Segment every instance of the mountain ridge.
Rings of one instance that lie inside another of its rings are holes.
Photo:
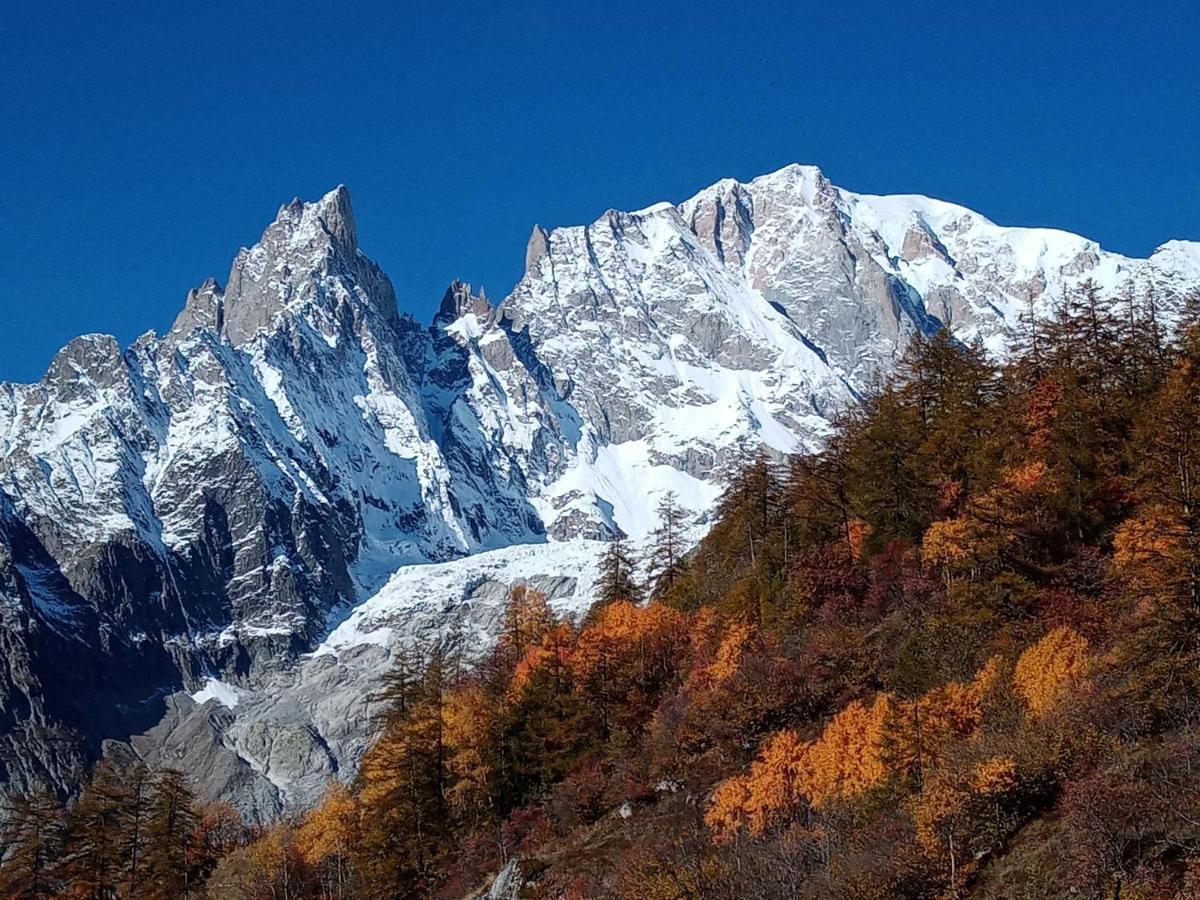
[[[1200,245],[1175,240],[1145,261],[1110,254],[1088,239],[1046,229],[1005,229],[962,207],[926,198],[860,195],[837,188],[815,167],[791,166],[745,183],[724,179],[679,204],[662,203],[631,213],[610,210],[588,225],[532,231],[519,284],[497,304],[455,281],[429,326],[400,313],[392,281],[360,248],[348,190],[340,185],[313,203],[285,203],[255,245],[237,252],[224,288],[213,278],[194,288],[167,334],[146,333],[123,350],[111,336],[83,335],[63,348],[37,384],[0,383],[0,635],[8,656],[0,676],[0,737],[11,749],[0,782],[69,789],[107,741],[133,744],[146,758],[168,758],[202,733],[209,751],[205,791],[234,798],[252,818],[309,800],[323,778],[352,771],[370,720],[363,691],[399,644],[466,619],[474,641],[485,643],[504,592],[514,578],[538,583],[562,610],[587,606],[591,563],[614,533],[643,541],[656,525],[655,505],[668,490],[679,496],[692,540],[703,533],[729,467],[760,447],[779,455],[817,447],[833,418],[889,371],[914,335],[944,328],[1001,353],[1025,308],[1044,314],[1073,286],[1092,278],[1109,291],[1149,284],[1179,294],[1200,285]],[[436,588],[422,594],[410,566],[451,566]],[[233,696],[238,705],[214,720],[211,705]],[[78,674],[60,671],[64,652],[77,656]],[[525,548],[547,547],[539,563]]]

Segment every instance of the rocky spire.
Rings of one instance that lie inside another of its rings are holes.
[[[356,226],[348,190],[344,184],[340,184],[309,207],[312,214],[316,217],[332,240],[347,251],[352,253],[358,250],[356,234]]]
[[[471,285],[456,279],[448,286],[434,320],[435,324],[447,325],[457,320],[467,313],[473,313],[482,320],[488,321],[494,311],[482,287],[477,295],[472,293]]]
[[[223,299],[221,330],[234,345],[241,345],[272,324],[276,315],[286,307],[337,304],[339,292],[329,292],[330,276],[361,289],[354,293],[390,320],[396,319],[394,291],[382,272],[359,251],[349,193],[342,184],[316,201],[307,204],[297,198],[281,207],[275,219],[252,249],[243,249],[235,258]]]
[[[541,260],[549,251],[548,241],[549,236],[546,230],[540,225],[535,225],[533,229],[527,244],[525,264],[526,273],[533,274]]]
[[[218,332],[221,330],[223,315],[223,290],[215,278],[209,276],[200,287],[191,289],[187,295],[184,308],[177,317],[169,333],[170,337],[181,338],[199,328],[208,328]]]

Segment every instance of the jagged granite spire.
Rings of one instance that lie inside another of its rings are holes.
[[[340,302],[363,304],[394,325],[398,315],[393,287],[380,268],[360,253],[349,192],[342,184],[315,202],[305,203],[297,198],[281,207],[276,217],[255,246],[241,251],[234,261],[223,297],[221,331],[237,347],[268,328],[280,312],[287,308],[319,308],[326,319],[335,316]],[[339,278],[353,283],[357,291],[338,291],[334,285]]]
[[[525,259],[525,272],[530,274],[535,272],[542,258],[547,255],[549,234],[541,225],[535,225],[532,230],[527,245]]]
[[[169,333],[172,338],[184,337],[197,329],[205,328],[219,333],[223,326],[223,302],[224,292],[217,280],[210,276],[202,285],[189,291],[186,298],[184,308],[177,317]]]
[[[447,288],[434,319],[434,325],[447,325],[457,320],[467,313],[472,313],[482,322],[489,321],[494,312],[494,308],[487,299],[486,292],[481,288],[478,294],[473,293],[471,285],[456,278]]]

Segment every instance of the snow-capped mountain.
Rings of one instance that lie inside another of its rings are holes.
[[[455,282],[429,327],[401,315],[388,277],[360,249],[347,191],[284,206],[256,246],[238,253],[224,287],[212,279],[192,292],[167,335],[147,334],[123,351],[110,336],[85,335],[62,349],[39,384],[0,387],[0,782],[72,788],[89,757],[123,752],[188,764],[208,793],[228,795],[255,817],[310,799],[326,779],[353,767],[367,737],[369,683],[387,664],[391,647],[459,620],[474,645],[485,643],[501,598],[514,580],[531,580],[567,610],[586,605],[602,540],[619,531],[641,540],[655,527],[654,507],[666,490],[676,491],[699,536],[729,468],[751,449],[800,452],[819,441],[831,418],[891,367],[914,333],[942,327],[1001,353],[1020,311],[1042,309],[1085,278],[1110,291],[1146,285],[1177,293],[1200,287],[1200,244],[1173,241],[1144,261],[1111,254],[1085,238],[1049,229],[1004,228],[965,208],[919,196],[862,196],[837,188],[813,167],[791,166],[743,185],[726,179],[680,204],[605,214],[589,226],[532,231],[523,279],[498,306]]]

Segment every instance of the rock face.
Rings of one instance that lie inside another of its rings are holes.
[[[86,335],[66,346],[35,385],[0,384],[0,782],[16,789],[44,783],[68,794],[99,753],[136,753],[155,763],[185,765],[207,794],[229,797],[256,819],[311,800],[327,780],[350,772],[368,739],[370,681],[386,668],[394,645],[456,626],[474,648],[487,643],[504,593],[517,580],[539,585],[564,610],[585,607],[602,541],[620,530],[638,541],[656,525],[653,510],[664,491],[676,491],[698,536],[719,494],[724,470],[750,448],[795,452],[818,444],[831,418],[892,366],[913,335],[943,327],[1001,353],[1021,309],[1043,310],[1084,278],[1112,290],[1149,284],[1177,292],[1200,286],[1200,244],[1170,241],[1146,261],[1117,256],[1078,236],[1044,229],[1006,229],[964,208],[922,197],[873,197],[840,190],[813,167],[792,166],[745,184],[723,180],[681,204],[605,214],[589,226],[532,231],[520,284],[497,306],[455,282],[430,327],[399,314],[394,287],[360,248],[347,190],[341,186],[314,203],[287,203],[256,245],[238,253],[224,287],[211,279],[192,292],[167,335],[145,335],[124,351],[110,336]]]

